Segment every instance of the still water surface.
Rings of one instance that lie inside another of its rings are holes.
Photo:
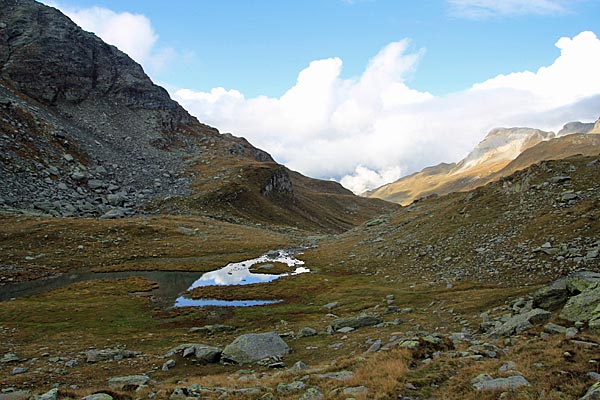
[[[310,272],[308,268],[302,267],[304,262],[295,258],[296,253],[292,250],[277,250],[257,258],[236,263],[231,263],[220,269],[206,273],[173,271],[134,271],[99,273],[87,271],[78,271],[21,283],[0,286],[0,301],[6,301],[17,298],[42,294],[74,283],[104,279],[114,279],[134,277],[141,277],[157,283],[159,287],[150,293],[158,302],[166,307],[238,306],[244,307],[277,303],[279,301],[267,300],[233,300],[229,301],[212,299],[191,299],[181,295],[184,291],[199,287],[216,285],[220,286],[253,284],[272,281],[283,276],[293,275],[301,273]],[[290,272],[278,275],[253,273],[248,270],[254,264],[276,262],[287,264],[290,268]]]

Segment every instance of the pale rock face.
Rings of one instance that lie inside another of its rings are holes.
[[[542,141],[548,140],[555,137],[554,133],[530,128],[496,128],[489,132],[488,134],[459,165],[455,172],[460,172],[485,163],[493,163],[503,161],[509,161],[514,159],[526,149]]]
[[[594,128],[590,131],[587,133],[592,134],[600,134],[600,119],[598,119],[595,123]]]

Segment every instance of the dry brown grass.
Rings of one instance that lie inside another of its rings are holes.
[[[93,268],[97,271],[142,270],[182,270],[205,271],[223,266],[230,262],[256,257],[264,252],[298,243],[298,239],[259,227],[232,224],[201,217],[183,217],[171,216],[130,218],[117,220],[41,218],[34,217],[0,216],[0,260],[3,264],[17,266],[13,280],[17,281],[72,270]]]
[[[591,371],[600,371],[598,363],[590,363],[590,360],[598,359],[597,350],[584,348],[564,339],[559,335],[543,339],[535,336],[523,337],[510,353],[498,359],[489,359],[483,362],[472,363],[463,368],[459,369],[457,375],[439,388],[438,393],[444,393],[445,398],[452,400],[496,399],[500,392],[474,391],[470,380],[482,373],[487,373],[496,378],[510,376],[510,374],[498,372],[499,367],[508,361],[513,361],[517,364],[514,369],[520,372],[530,382],[531,386],[518,389],[509,393],[506,398],[513,400],[529,400],[542,398],[555,400],[581,397],[594,381],[585,374]],[[582,336],[581,340],[599,341],[600,335]],[[566,357],[564,352],[569,352],[572,356]]]
[[[409,351],[404,349],[395,349],[390,351],[377,353],[369,357],[363,362],[359,363],[354,372],[354,376],[345,383],[349,386],[365,386],[369,388],[369,395],[364,395],[363,398],[371,398],[380,399],[393,398],[397,395],[399,388],[405,384],[406,376],[409,369],[408,366],[411,359],[411,355]]]

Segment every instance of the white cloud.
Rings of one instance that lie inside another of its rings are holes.
[[[473,19],[482,19],[499,16],[526,15],[542,15],[563,14],[569,12],[569,5],[573,3],[573,0],[447,0],[452,14],[461,17]]]
[[[316,177],[338,179],[357,193],[396,179],[400,173],[407,174],[440,162],[456,161],[465,156],[492,128],[500,126],[532,126],[537,128],[557,130],[568,120],[595,120],[600,107],[600,40],[591,32],[584,32],[572,38],[563,38],[555,43],[562,53],[552,64],[536,70],[497,76],[463,91],[440,97],[412,89],[406,83],[406,78],[415,70],[424,50],[410,51],[408,40],[390,43],[374,56],[360,77],[349,79],[341,79],[342,60],[335,58],[313,61],[298,76],[297,83],[280,98],[260,97],[247,98],[237,90],[218,88],[205,92],[183,89],[172,92],[173,97],[202,121],[238,135],[245,136],[255,145],[268,151],[279,161],[300,172]]]
[[[527,71],[501,75],[479,84],[473,86],[473,90],[488,90],[499,89],[526,91],[537,97],[537,107],[542,109],[560,106],[567,103],[571,103],[599,92],[600,86],[600,74],[598,74],[598,56],[600,52],[600,42],[594,33],[589,31],[581,33],[574,38],[563,37],[554,45],[561,50],[560,56],[549,67],[541,67],[535,72]]]
[[[94,33],[104,41],[117,47],[143,66],[150,75],[163,69],[177,55],[173,48],[158,48],[156,43],[159,38],[150,21],[145,15],[126,12],[116,12],[102,7],[74,8],[63,6],[59,3],[48,1],[47,4],[59,9],[83,29]]]
[[[343,186],[353,191],[354,193],[361,194],[373,188],[379,187],[387,183],[395,181],[401,177],[401,170],[399,166],[396,166],[384,169],[379,172],[374,171],[360,165],[358,165],[353,174],[344,176],[340,182]]]

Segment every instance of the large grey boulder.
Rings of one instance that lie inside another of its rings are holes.
[[[225,347],[222,354],[222,360],[242,364],[251,363],[259,361],[266,358],[279,356],[290,353],[290,348],[281,338],[276,332],[258,334],[246,334],[238,337],[232,343]]]
[[[355,329],[363,327],[377,325],[383,321],[380,317],[371,315],[364,314],[356,317],[344,318],[337,319],[332,322],[331,326],[334,331],[337,331],[343,328],[351,328]]]
[[[586,322],[600,318],[600,284],[595,284],[597,285],[587,287],[579,294],[570,298],[562,310],[559,316],[563,319],[568,321],[575,322],[579,321]]]
[[[569,295],[567,288],[567,278],[562,278],[540,289],[533,293],[532,298],[534,307],[552,311],[560,308],[567,302]]]
[[[537,308],[525,313],[515,315],[510,318],[500,326],[491,332],[491,336],[501,337],[510,336],[515,334],[519,334],[531,328],[535,324],[545,322],[550,319],[552,313],[541,309]]]

